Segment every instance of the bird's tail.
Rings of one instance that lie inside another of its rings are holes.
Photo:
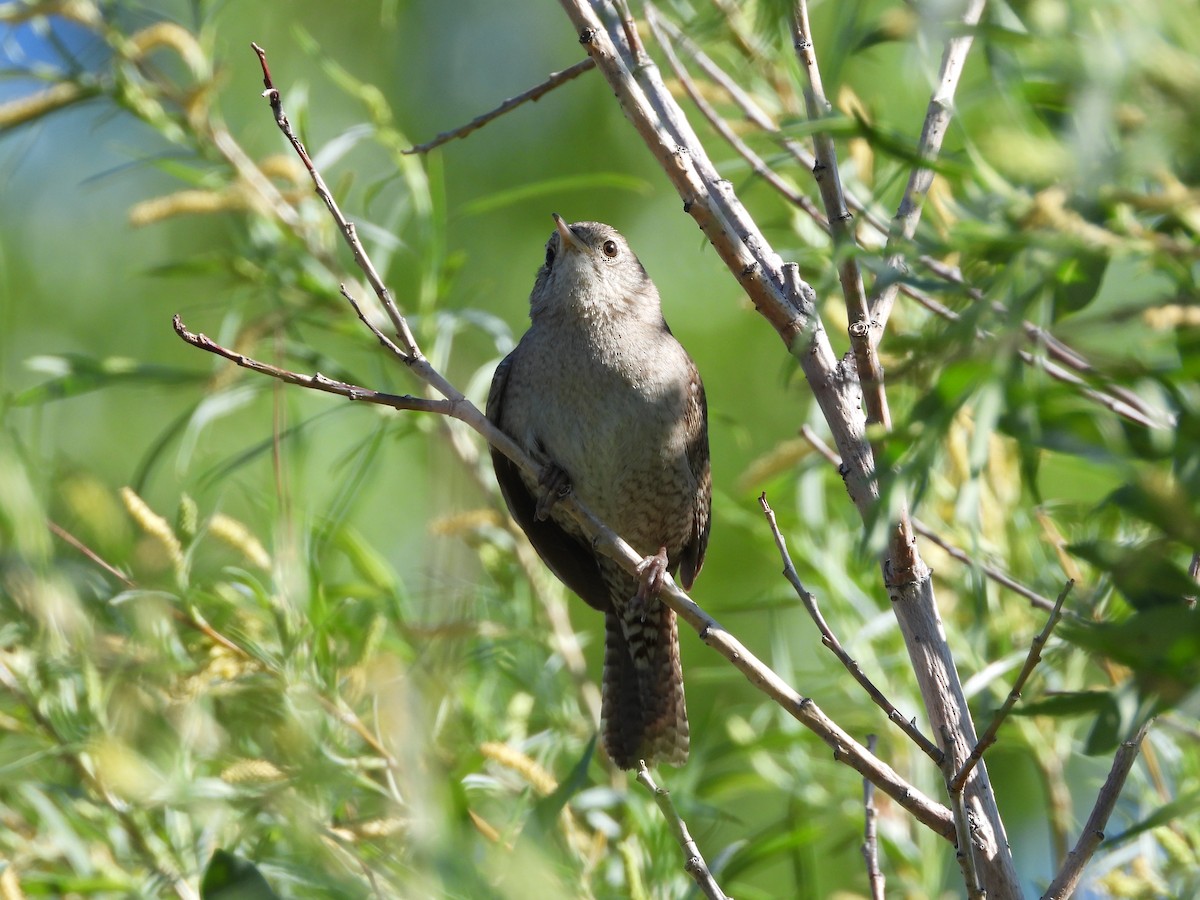
[[[639,760],[645,760],[648,766],[660,763],[683,765],[688,759],[689,736],[675,612],[656,600],[638,610],[610,611],[606,613],[605,653],[602,686],[602,728],[605,747],[611,759],[622,769],[636,768]]]

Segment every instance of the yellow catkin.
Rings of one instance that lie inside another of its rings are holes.
[[[204,215],[230,211],[241,211],[250,208],[250,204],[242,192],[233,190],[213,191],[195,189],[185,190],[139,202],[130,209],[128,216],[130,224],[136,227],[146,226],[174,217],[188,215]]]
[[[234,762],[225,768],[220,775],[220,779],[230,784],[245,784],[278,782],[285,779],[285,774],[270,761],[258,759],[243,759]]]
[[[82,99],[95,93],[74,83],[62,82],[42,91],[0,104],[0,129],[16,127]]]
[[[182,574],[185,567],[184,553],[179,541],[167,520],[157,514],[129,486],[121,487],[120,495],[128,513],[145,533],[157,541],[166,552],[177,574]]]
[[[486,742],[481,745],[480,749],[484,756],[518,773],[541,795],[548,795],[556,789],[557,784],[553,777],[531,758],[505,744],[494,742]]]
[[[131,35],[126,46],[127,55],[135,61],[158,47],[167,47],[174,50],[185,63],[196,78],[206,78],[208,74],[207,60],[203,51],[190,31],[175,23],[166,21],[160,21]]]
[[[242,553],[250,563],[262,569],[269,570],[271,566],[271,559],[264,547],[244,524],[224,514],[218,513],[212,516],[208,524],[208,534]]]
[[[1150,328],[1160,331],[1182,327],[1191,327],[1200,326],[1200,306],[1194,305],[1187,305],[1170,304],[1143,311],[1143,319]]]

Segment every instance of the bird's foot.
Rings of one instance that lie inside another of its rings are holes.
[[[535,510],[535,517],[539,522],[547,519],[554,504],[571,493],[572,485],[566,472],[554,463],[548,463],[541,471],[539,478],[540,495]]]
[[[639,587],[631,602],[634,614],[644,622],[648,606],[657,600],[663,585],[668,566],[667,552],[665,546],[660,548],[656,555],[645,557],[638,566]]]

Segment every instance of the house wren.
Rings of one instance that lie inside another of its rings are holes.
[[[539,480],[527,476],[493,448],[492,458],[500,488],[510,511],[548,567],[569,588],[606,617],[602,698],[603,742],[610,757],[621,768],[635,768],[639,759],[682,765],[688,757],[689,738],[675,614],[657,597],[664,572],[677,573],[683,586],[689,589],[703,562],[710,529],[711,486],[705,393],[697,368],[670,331],[662,315],[658,291],[624,238],[613,228],[596,222],[566,223],[558,214],[531,295],[531,327],[496,370],[487,402],[487,416],[543,466]],[[640,578],[626,572],[617,562],[597,553],[574,521],[553,503],[569,491],[643,555]]]

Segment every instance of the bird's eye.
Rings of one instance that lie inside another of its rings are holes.
[[[545,266],[548,268],[552,267],[555,257],[555,250],[553,244],[547,244],[545,262]]]
[[[602,247],[603,253],[609,258],[614,258],[618,255],[619,249],[615,241],[611,240],[606,240]]]

